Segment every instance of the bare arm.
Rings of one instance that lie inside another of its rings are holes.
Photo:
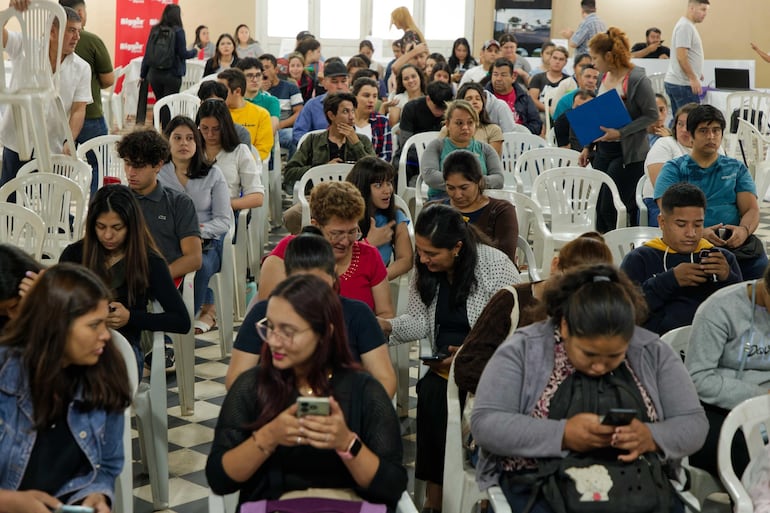
[[[736,198],[737,206],[740,213],[741,214],[740,225],[745,227],[750,235],[752,233],[757,229],[759,222],[759,208],[756,196],[750,192],[738,192]]]
[[[182,252],[182,256],[169,264],[169,268],[172,278],[178,278],[190,273],[197,271],[202,266],[202,246],[201,239],[196,236],[189,236],[180,240],[180,245]]]
[[[688,60],[688,55],[689,49],[680,47],[676,49],[676,58],[682,70],[689,79],[692,91],[696,94],[701,94],[702,90],[702,86],[700,82],[700,77],[697,77],[692,69]]]
[[[86,110],[86,102],[74,102],[72,105],[69,118],[69,125],[73,138],[76,140],[82,128],[84,123]]]
[[[370,373],[373,377],[383,385],[389,397],[394,397],[396,390],[396,378],[390,358],[387,344],[384,344],[366,353],[361,354],[361,359],[364,369]]]
[[[230,363],[227,370],[225,385],[227,390],[229,390],[233,383],[240,374],[258,365],[260,357],[259,355],[233,348],[231,355]]]
[[[275,255],[270,255],[264,259],[260,272],[258,288],[257,299],[262,300],[267,299],[269,295],[276,286],[279,283],[286,278],[286,274],[283,260]]]
[[[280,129],[284,128],[293,127],[294,123],[302,109],[303,105],[300,104],[293,107],[293,111],[291,115],[286,119],[279,122],[278,128]]]
[[[386,319],[395,317],[395,313],[393,308],[390,289],[390,285],[386,277],[378,284],[372,287],[372,291],[375,307],[374,312],[377,317],[387,318]],[[259,273],[261,278],[263,273]]]
[[[263,204],[264,194],[256,192],[258,193],[254,193],[248,194],[238,198],[231,198],[231,206],[233,210],[249,209],[252,208],[261,207]]]
[[[388,280],[392,280],[406,273],[412,268],[413,258],[413,252],[408,233],[408,229],[406,223],[398,223],[395,229],[394,252],[394,261],[387,267],[388,275]]]
[[[539,112],[545,112],[545,104],[540,101],[539,97],[540,93],[540,89],[532,87],[528,89],[528,92]]]
[[[410,50],[401,55],[391,66],[392,74],[393,76],[397,75],[402,66],[406,65],[408,63],[417,56],[423,53],[430,52],[426,43],[419,43]]]
[[[654,187],[656,181],[665,162],[658,163],[654,163],[647,166],[647,169],[649,174],[649,178],[652,185]]]
[[[770,63],[770,54],[767,53],[760,49],[754,42],[750,43],[752,49],[766,62]]]
[[[106,73],[99,73],[98,77],[100,88],[103,89],[110,87],[114,84],[115,80],[114,75],[114,71]]]

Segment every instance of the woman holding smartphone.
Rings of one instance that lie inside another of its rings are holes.
[[[206,465],[206,476],[214,493],[225,494],[240,491],[239,503],[284,497],[289,491],[294,496],[323,496],[383,503],[393,510],[406,486],[407,476],[403,466],[399,423],[389,397],[378,382],[354,363],[346,338],[342,309],[336,293],[321,278],[310,275],[294,275],[280,283],[270,295],[265,318],[257,322],[258,334],[264,341],[259,365],[241,374],[229,390],[218,419],[213,445]],[[328,407],[329,414],[300,416],[298,403],[314,406],[320,414]]]
[[[78,265],[60,264],[47,269],[31,288],[22,302],[17,317],[8,324],[0,340],[0,459],[0,510],[4,513],[29,512],[48,512],[66,504],[93,508],[94,513],[109,513],[113,500],[115,480],[124,465],[123,451],[124,409],[130,405],[132,395],[123,358],[113,344],[107,327],[109,291],[97,275]]]

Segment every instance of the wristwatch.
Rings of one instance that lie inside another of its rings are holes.
[[[351,441],[346,451],[336,451],[340,458],[344,460],[352,460],[357,456],[361,449],[363,444],[357,434],[354,434],[354,437]]]

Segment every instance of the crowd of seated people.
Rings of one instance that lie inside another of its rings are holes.
[[[290,232],[261,263],[257,292],[236,334],[226,378],[227,394],[220,411],[205,473],[214,494],[239,493],[239,503],[312,496],[370,501],[393,511],[408,483],[394,398],[398,386],[388,346],[426,339],[432,351],[417,385],[415,478],[427,482],[423,512],[441,511],[447,430],[447,389],[450,365],[463,398],[464,441],[481,490],[498,485],[515,511],[571,511],[576,491],[630,511],[684,511],[675,484],[682,458],[716,476],[719,431],[731,409],[770,388],[770,364],[763,338],[770,329],[770,267],[760,238],[757,188],[746,166],[720,152],[726,117],[712,106],[689,104],[675,112],[672,131],[665,130],[665,98],[656,98],[642,68],[634,65],[628,37],[616,26],[585,41],[589,53],[576,55],[573,78],[562,72],[570,51],[559,46],[544,44],[542,69],[531,69],[511,33],[485,43],[476,62],[467,39],[458,37],[448,58],[432,52],[408,11],[398,8],[390,20],[403,34],[387,67],[372,61],[374,46],[365,40],[350,60],[321,56],[321,42],[305,30],[298,34],[295,51],[285,57],[266,53],[244,24],[212,41],[207,26],[197,27],[194,46],[218,80],[199,88],[203,99],[196,121],[181,115],[167,121],[162,133],[152,128],[132,130],[117,145],[129,183],[103,187],[91,196],[83,239],[65,248],[58,264],[38,262],[18,248],[0,243],[0,446],[16,458],[0,462],[0,513],[23,511],[30,504],[55,510],[61,503],[91,506],[95,513],[110,513],[116,476],[123,468],[122,412],[131,402],[126,369],[107,328],[123,333],[133,348],[140,371],[144,364],[141,331],[187,332],[193,322],[199,334],[217,327],[215,310],[208,282],[220,269],[224,243],[240,209],[265,208],[260,172],[276,145],[288,150],[283,185],[292,185],[314,166],[331,163],[352,165],[347,180],[309,184],[310,226],[301,226],[299,206],[287,210],[283,219]],[[543,282],[519,283],[526,263],[517,250],[521,210],[484,192],[503,187],[504,136],[516,123],[544,137],[545,116],[555,115],[559,145],[577,142],[564,113],[610,90],[618,91],[633,121],[582,148],[581,161],[612,176],[629,208],[636,180],[646,172],[652,185],[645,193],[661,234],[614,262],[601,234],[615,225],[606,190],[601,195],[595,228],[560,247]],[[400,160],[426,184],[429,202],[414,219],[395,203]],[[627,468],[638,474],[637,492],[623,497],[582,473],[592,465],[620,485]],[[693,327],[684,361],[659,337],[687,324]],[[732,440],[731,456],[739,473],[750,463],[744,438]],[[182,302],[179,285],[195,273],[193,319]],[[437,132],[422,152],[401,152],[411,135]],[[408,303],[397,311],[391,288],[408,286]],[[69,457],[50,468],[45,455],[55,449]],[[561,100],[550,113],[543,102],[556,93]],[[154,299],[164,308],[160,313],[147,308]],[[645,49],[661,47],[649,34]],[[166,348],[167,367],[173,367],[173,352]]]

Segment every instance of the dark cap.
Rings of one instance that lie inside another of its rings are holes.
[[[325,64],[323,73],[325,78],[326,77],[345,76],[349,74],[346,67],[342,62],[335,60],[326,64]]]
[[[302,40],[302,39],[310,37],[311,38],[315,38],[315,37],[311,32],[307,30],[302,30],[304,31],[301,31],[297,34],[296,39],[298,41]]]
[[[500,43],[496,40],[494,39],[490,39],[483,44],[482,50],[485,50],[492,46],[496,46],[499,48],[497,49],[501,48],[501,47]]]

